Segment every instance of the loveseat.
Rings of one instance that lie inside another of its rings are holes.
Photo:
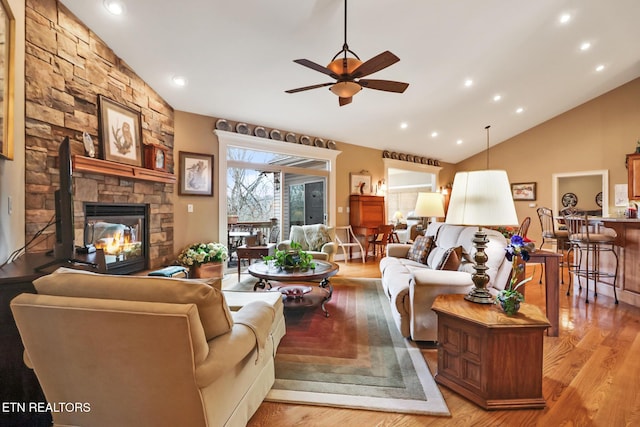
[[[391,310],[396,324],[403,336],[408,337],[416,341],[437,341],[437,316],[430,308],[436,296],[442,294],[467,294],[473,287],[471,276],[473,272],[475,249],[472,241],[478,227],[459,226],[435,222],[429,225],[423,238],[417,242],[427,241],[432,243],[425,250],[429,256],[422,262],[407,258],[413,246],[409,244],[387,244],[387,256],[380,261],[383,288],[390,301]],[[496,230],[484,229],[489,241],[485,250],[488,257],[487,263],[490,280],[487,286],[491,293],[495,294],[506,286],[511,270],[511,263],[505,261],[505,248],[508,241]],[[411,253],[416,260],[416,254]]]
[[[285,332],[281,296],[275,293],[233,293],[229,297],[233,307],[231,311],[224,293],[198,280],[135,276],[100,275],[62,268],[33,282],[38,294],[21,294],[12,300],[11,308],[25,348],[25,363],[34,369],[48,402],[72,402],[53,414],[54,425],[103,426],[244,426],[257,409],[275,380],[274,359],[276,349]]]
[[[313,258],[332,262],[338,246],[335,242],[335,229],[322,224],[312,224],[299,226],[295,225],[291,226],[290,232],[288,240],[281,241],[278,245],[278,250],[287,250],[291,248],[291,243],[295,242],[301,245],[302,250],[310,254]]]

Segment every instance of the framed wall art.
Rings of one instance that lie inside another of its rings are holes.
[[[141,123],[140,113],[105,97],[101,95],[99,97],[99,111],[102,159],[137,166],[143,166],[143,157],[140,122]]]
[[[213,165],[214,159],[213,155],[185,152],[179,151],[179,195],[213,196],[213,183],[214,169]]]
[[[15,79],[13,70],[13,66],[15,61],[15,19],[9,7],[9,3],[5,1],[0,1],[0,102],[0,135],[0,157],[12,160],[14,155],[14,139],[13,135],[14,129],[14,93]]]
[[[372,180],[371,176],[361,172],[359,173],[350,173],[350,194],[369,194],[372,192],[372,188],[371,184]]]
[[[530,182],[528,183],[512,183],[511,186],[513,200],[528,201],[536,201],[536,182]]]

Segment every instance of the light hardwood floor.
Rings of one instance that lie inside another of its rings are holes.
[[[250,426],[495,426],[640,426],[640,309],[621,303],[617,307],[611,298],[602,295],[588,304],[584,303],[584,289],[566,297],[566,283],[560,293],[560,337],[544,337],[543,393],[548,407],[541,410],[486,411],[444,387],[439,386],[452,415],[448,418],[400,414],[264,402],[249,422]],[[377,262],[370,259],[365,265],[360,262],[340,263],[339,277],[380,277]],[[544,308],[544,287],[535,280],[526,285],[527,302]],[[437,372],[437,349],[423,347],[422,352],[432,372]]]

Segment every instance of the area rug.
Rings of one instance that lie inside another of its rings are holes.
[[[332,300],[325,305],[330,315],[326,317],[320,308],[285,309],[287,333],[281,342],[276,355],[276,381],[266,400],[270,401],[406,413],[451,416],[447,406],[420,351],[414,343],[401,336],[392,318],[388,300],[385,296],[379,279],[350,279],[337,277],[332,279],[334,290]]]

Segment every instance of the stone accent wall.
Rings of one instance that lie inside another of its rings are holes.
[[[26,241],[44,227],[54,214],[54,190],[59,187],[57,150],[65,136],[69,136],[74,154],[83,154],[82,133],[86,130],[91,136],[99,154],[98,113],[98,95],[103,95],[141,113],[142,138],[144,143],[152,143],[168,147],[167,163],[169,171],[173,172],[174,110],[139,77],[103,42],[65,7],[56,0],[26,0],[26,50],[25,69],[26,91]],[[74,172],[74,196],[76,244],[83,244],[83,202],[149,203],[151,212],[150,225],[150,267],[155,268],[173,261],[173,184],[163,184],[94,174]],[[30,252],[51,249],[55,240],[55,227],[49,227],[42,238],[29,248]]]

